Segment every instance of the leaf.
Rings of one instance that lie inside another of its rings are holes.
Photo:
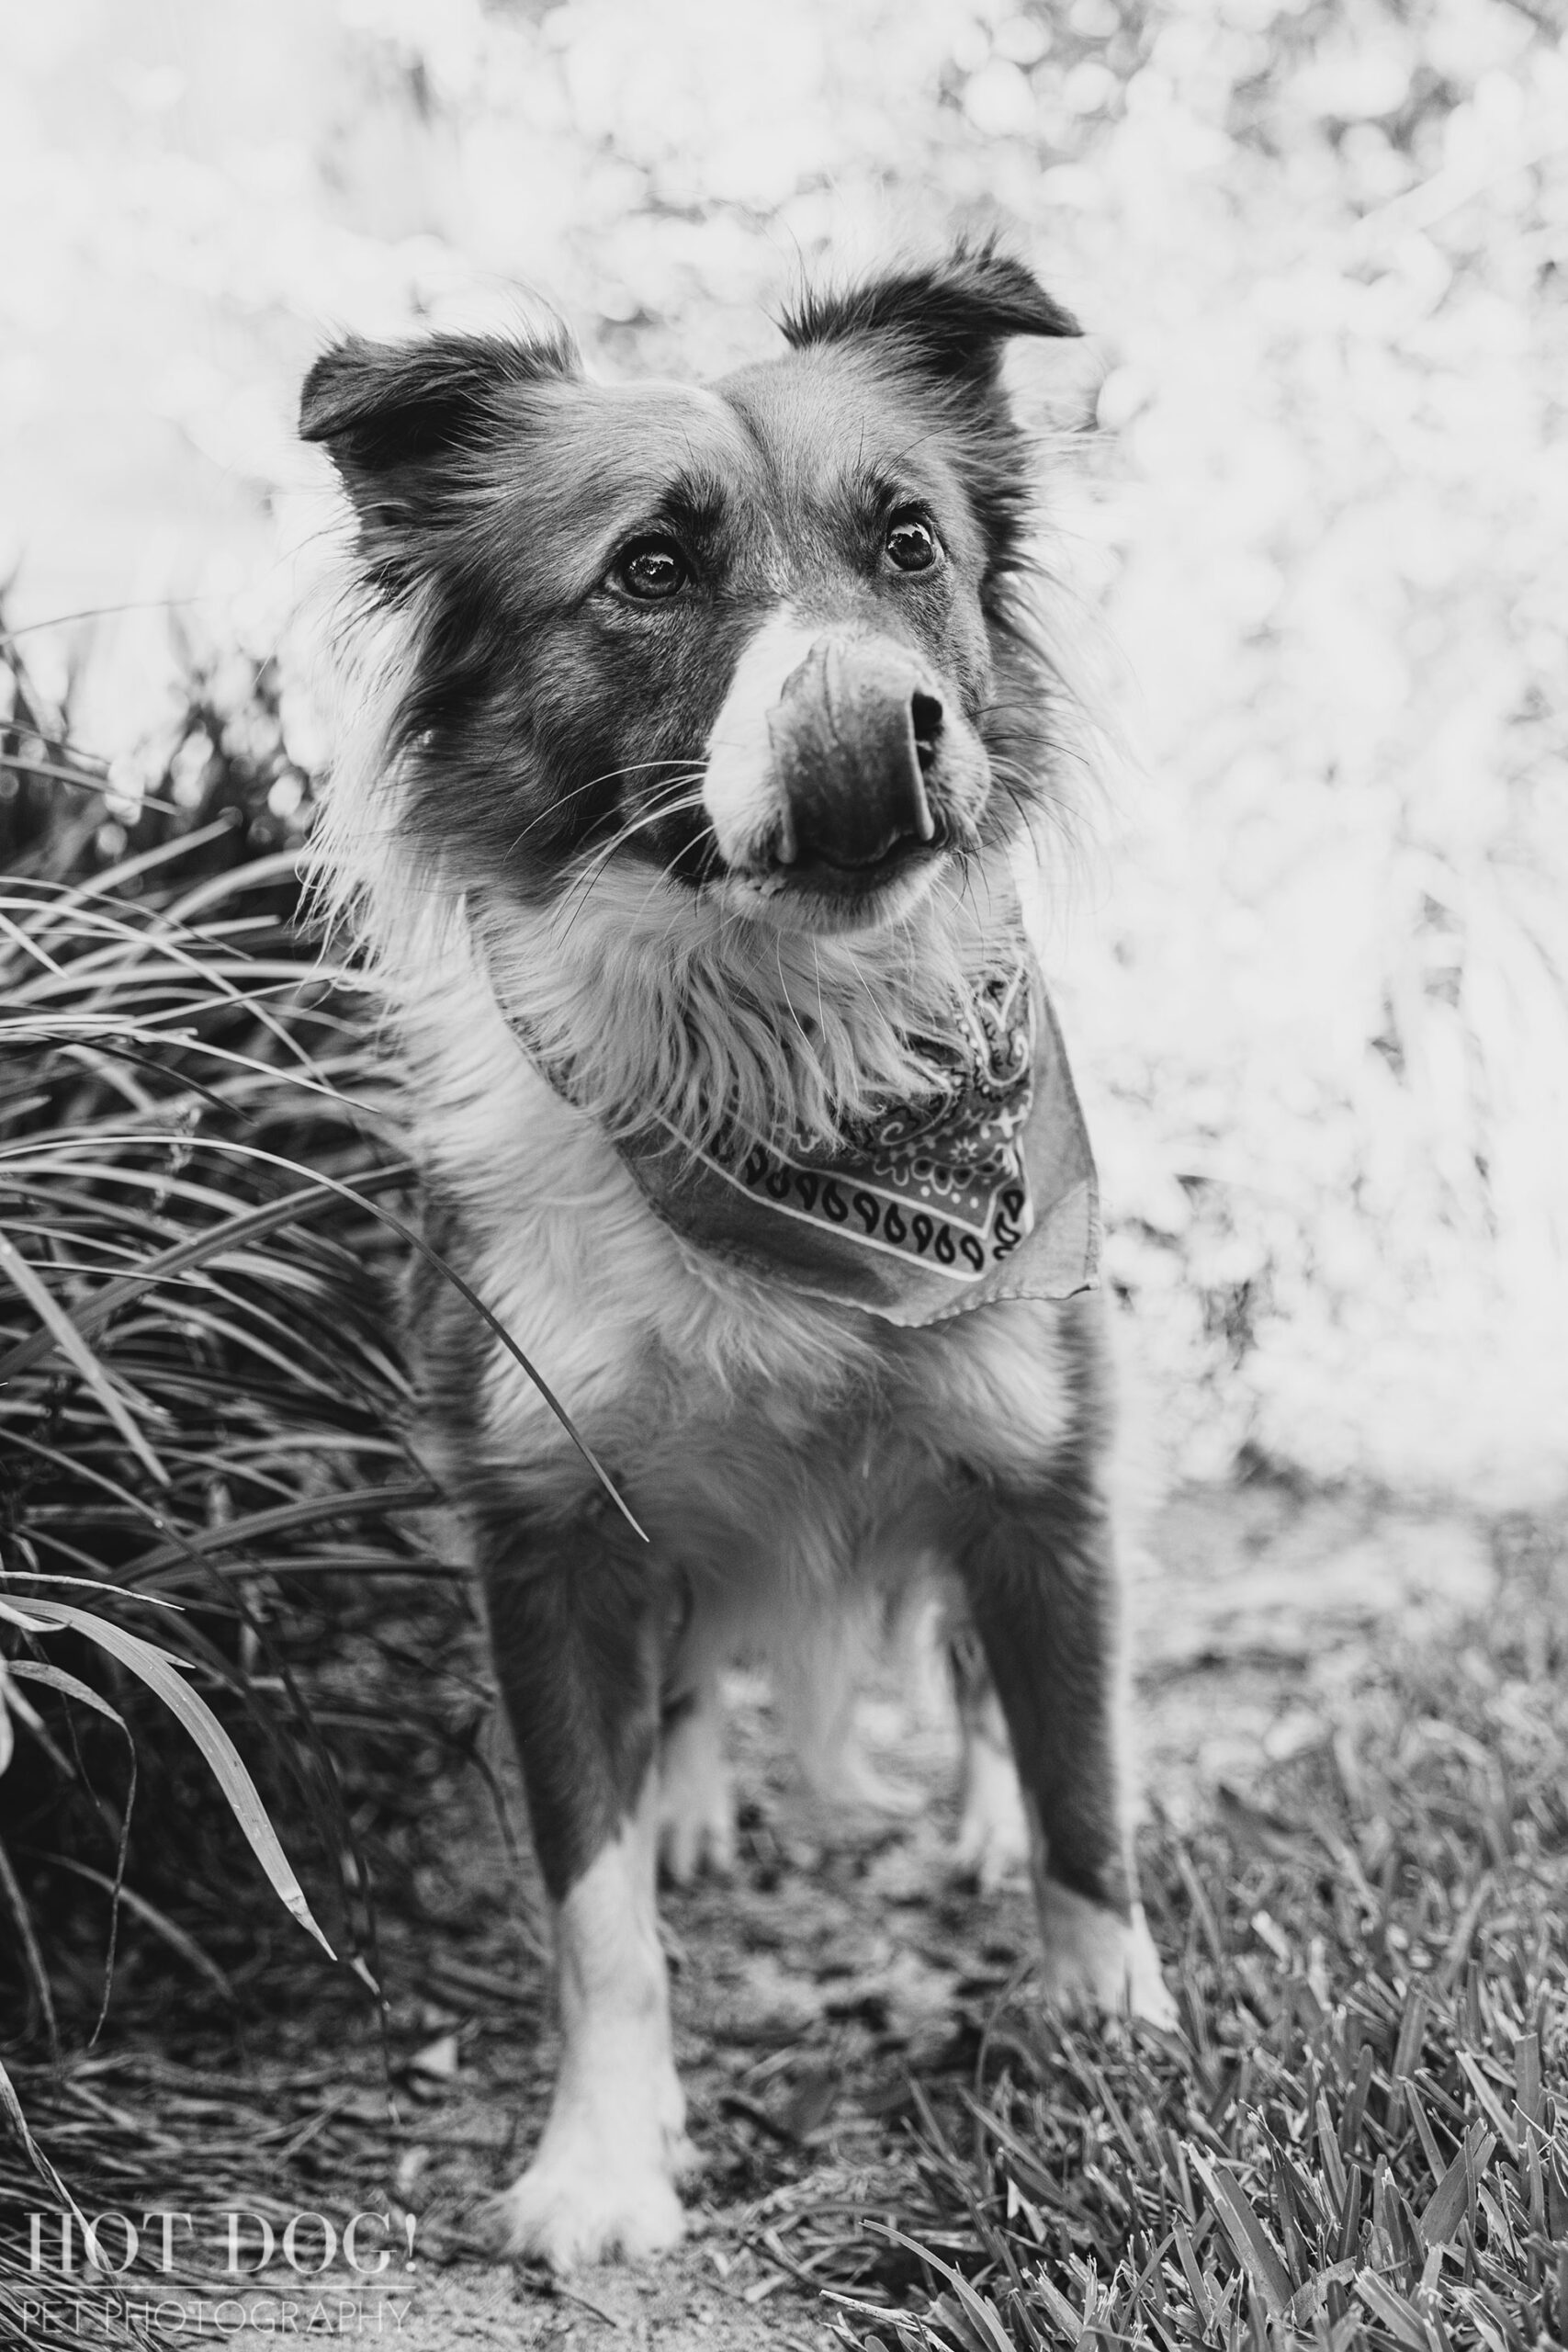
[[[60,2201],[85,2230],[86,2224],[79,2206],[52,2164],[34,2139],[11,2078],[4,2064],[0,2062],[0,2114],[6,2117],[30,2163]]]
[[[1470,2203],[1470,2183],[1483,2173],[1496,2144],[1497,2135],[1478,2120],[1468,2132],[1420,2216],[1418,2224],[1424,2243],[1429,2246],[1451,2242]]]
[[[39,1719],[28,1704],[14,1688],[14,1679],[17,1669],[14,1664],[0,1655],[0,1775],[4,1774],[10,1763],[15,1751],[15,1735],[12,1721],[13,1713],[32,1729],[41,1728]]]
[[[13,1283],[43,1322],[56,1344],[83,1378],[123,1437],[153,1478],[167,1487],[170,1479],[109,1378],[70,1317],[31,1266],[4,1234],[0,1234],[0,1261]]]
[[[1201,2324],[1207,2326],[1213,2318],[1213,2301],[1205,2276],[1200,2267],[1190,2233],[1184,2222],[1178,2221],[1174,2233],[1178,2253],[1195,2310]]]
[[[95,2042],[105,2020],[112,1989],[118,1906],[123,1899],[134,1908],[152,1910],[123,1887],[123,1877],[138,1778],[138,1758],[131,1732],[118,1710],[75,1677],[49,1664],[27,1660],[14,1663],[13,1674],[34,1680],[89,1706],[115,1725],[126,1741],[129,1761],[129,1785],[117,1843],[116,1871],[112,1880],[59,1853],[52,1857],[53,1863],[98,1881],[111,1893],[111,1928],[108,1953],[105,1967],[103,1999],[92,2039]],[[34,1728],[48,1747],[52,1746],[37,1717],[32,1718]]]
[[[941,2294],[934,2300],[927,2319],[940,2323],[964,2352],[994,2352],[995,2338],[979,2329],[969,2315],[965,2307],[953,2295]]]
[[[334,1197],[329,1186],[314,1182],[278,1200],[227,1216],[193,1240],[175,1245],[147,1260],[138,1272],[105,1285],[75,1316],[76,1329],[85,1334],[99,1328],[142,1291],[192,1267],[198,1266],[239,1245],[308,1216]],[[34,1333],[0,1360],[0,1384],[9,1380],[48,1353],[51,1343],[47,1333]]]
[[[622,1516],[643,1543],[649,1540],[604,1467],[543,1376],[487,1304],[412,1225],[349,1183],[316,1170],[314,1179],[338,1195],[367,1210],[394,1231],[464,1297],[530,1380]],[[210,1136],[202,1138],[202,1148],[286,1170],[292,1174],[310,1173],[288,1159],[253,1145]],[[192,1139],[182,1134],[156,1136],[149,1133],[100,1131],[95,1134],[95,1142],[144,1145],[151,1140],[162,1140],[188,1148]],[[73,1148],[73,1137],[56,1138],[60,1148]],[[127,1171],[110,1168],[102,1172],[124,1179]],[[37,1139],[30,1148],[35,1154],[40,1147]]]
[[[1375,2271],[1363,2270],[1352,2280],[1352,2290],[1366,2303],[1371,2312],[1413,2352],[1429,2352],[1429,2341],[1420,2312],[1408,2300],[1395,2292]]]
[[[384,1486],[331,1491],[307,1500],[276,1507],[234,1519],[199,1535],[191,1535],[147,1553],[138,1563],[138,1577],[149,1576],[174,1563],[216,1555],[256,1543],[268,1536],[334,1521],[432,1506],[439,1498],[439,1491],[429,1481],[389,1483]]]
[[[337,1957],[314,1918],[245,1765],[225,1730],[205,1701],[187,1685],[171,1654],[119,1626],[76,1607],[52,1600],[28,1600],[34,1631],[67,1625],[96,1643],[144,1681],[171,1710],[190,1734],[214,1774],[239,1825],[280,1899],[333,1961]]]
[[[959,2275],[954,2274],[954,2284],[961,2306],[982,2338],[998,2352],[1014,2352],[1014,2348],[1003,2326],[994,2302],[988,2298],[982,2298],[973,2287]]]
[[[38,1996],[53,2062],[58,2065],[60,2059],[57,2022],[51,1984],[26,1895],[16,1875],[4,1842],[0,1842],[0,1894],[14,1917],[28,1976]]]
[[[1031,2291],[1043,2305],[1052,2321],[1076,2344],[1084,2333],[1082,2316],[1047,2276],[1043,2266],[1031,2280]],[[1206,2312],[1206,2304],[1198,2307]]]
[[[101,1871],[64,1855],[52,1856],[53,1868],[63,1868],[106,1892],[141,1920],[193,1969],[204,1976],[225,1999],[232,2004],[237,1997],[233,1984],[224,1972],[188,1934],[143,1895]]]
[[[1282,2318],[1291,2303],[1292,2289],[1277,2252],[1238,2180],[1224,2164],[1208,2158],[1194,2146],[1190,2151],[1191,2160],[1207,2186],[1223,2226],[1247,2276],[1263,2297],[1272,2317]]]
[[[51,1665],[29,1660],[14,1660],[9,1663],[12,1676],[31,1679],[74,1698],[100,1713],[129,1737],[130,1734],[122,1717],[109,1702],[77,1678]]]
[[[888,2222],[866,2222],[867,2233],[904,2247],[947,2279],[958,2296],[961,2309],[971,2325],[996,2352],[1014,2352],[1014,2348],[1003,2328],[993,2304],[982,2299],[955,2268]],[[1082,2323],[1075,2312],[1072,2324],[1081,2332]]]
[[[1466,2075],[1481,2106],[1512,2155],[1516,2153],[1514,2132],[1498,2097],[1478,2063],[1470,2052],[1461,2049],[1455,2053],[1459,2064]]]

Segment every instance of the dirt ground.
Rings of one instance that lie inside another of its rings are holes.
[[[908,1813],[829,1812],[806,1792],[775,1738],[761,1681],[737,1676],[732,1690],[742,1835],[737,1877],[664,1898],[678,2056],[705,2164],[684,2249],[649,2274],[610,2266],[564,2284],[493,2259],[485,2236],[485,2200],[518,2170],[542,2119],[553,2059],[547,1988],[494,1814],[471,1806],[421,1888],[426,1917],[393,1961],[390,2046],[398,2109],[394,2177],[364,2184],[367,2208],[392,2195],[413,2220],[413,2249],[358,2292],[331,2330],[420,2352],[466,2352],[466,2346],[628,2345],[739,2352],[800,2352],[836,2341],[818,2286],[845,2286],[843,2213],[863,2203],[894,2204],[920,2087],[971,2065],[988,2013],[1028,1963],[1032,1927],[1021,1884],[982,1898],[952,1865],[955,1739],[935,1676],[886,1673],[862,1702],[862,1733],[874,1762],[908,1794]],[[1332,1739],[1336,1692],[1395,1621],[1433,1630],[1486,1606],[1495,1573],[1485,1530],[1464,1520],[1258,1487],[1234,1494],[1186,1493],[1168,1503],[1134,1567],[1135,1703],[1150,1838],[1246,1796],[1263,1765]],[[324,2098],[318,2026],[300,2025],[303,2135],[320,2132],[322,2201],[345,2202],[333,2128],[385,2112],[384,2077],[374,2034],[348,2027]],[[276,2345],[279,2305],[230,2342]],[[292,2325],[301,2333],[319,2299],[305,2285]]]

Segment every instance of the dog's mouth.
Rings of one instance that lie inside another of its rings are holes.
[[[749,896],[765,904],[775,915],[808,927],[842,928],[875,922],[897,911],[901,904],[913,900],[948,854],[950,842],[946,825],[938,822],[929,839],[902,831],[856,855],[840,849],[830,854],[819,844],[786,856],[784,843],[763,861],[729,868],[729,878]]]
[[[939,830],[927,841],[905,832],[861,855],[833,854],[820,849],[770,866],[769,874],[784,889],[852,899],[872,897],[922,865],[932,863],[943,854],[946,843]]]

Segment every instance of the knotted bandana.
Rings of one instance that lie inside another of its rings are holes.
[[[846,1122],[832,1147],[794,1138],[765,1142],[727,1125],[700,1148],[662,1121],[615,1141],[649,1204],[687,1243],[760,1277],[908,1326],[927,1325],[995,1300],[1066,1298],[1097,1285],[1100,1234],[1095,1165],[1063,1044],[1038,968],[1021,942],[1006,964],[976,985],[946,1038],[919,1042],[931,1090],[865,1122]],[[514,1035],[558,1092],[572,1101],[570,1077],[532,1046],[525,1019],[508,1014]]]

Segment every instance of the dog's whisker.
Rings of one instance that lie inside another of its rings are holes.
[[[508,855],[514,854],[527,837],[552,818],[569,803],[605,786],[653,769],[674,767],[690,773],[694,764],[691,761],[658,759],[636,762],[603,773],[555,797],[525,826],[509,845]]]
[[[609,842],[594,852],[587,867],[568,885],[569,891],[597,879],[619,850],[639,833],[673,816],[703,806],[701,789],[692,790],[687,788],[663,799],[621,827]]]
[[[561,940],[564,947],[578,919],[592,899],[594,888],[611,865],[617,852],[639,832],[668,818],[702,806],[701,790],[665,801],[625,826],[568,884],[559,901],[560,910],[572,909]],[[670,877],[670,864],[657,870],[656,880]]]
[[[628,839],[639,831],[669,816],[702,804],[701,780],[689,772],[671,780],[650,804],[627,820],[606,842],[599,843],[589,854],[594,860],[607,858]]]
[[[788,981],[784,970],[782,939],[775,934],[775,962],[784,1005],[794,1027],[809,1053],[811,1049],[811,1041],[799,1017],[789,992]]]

